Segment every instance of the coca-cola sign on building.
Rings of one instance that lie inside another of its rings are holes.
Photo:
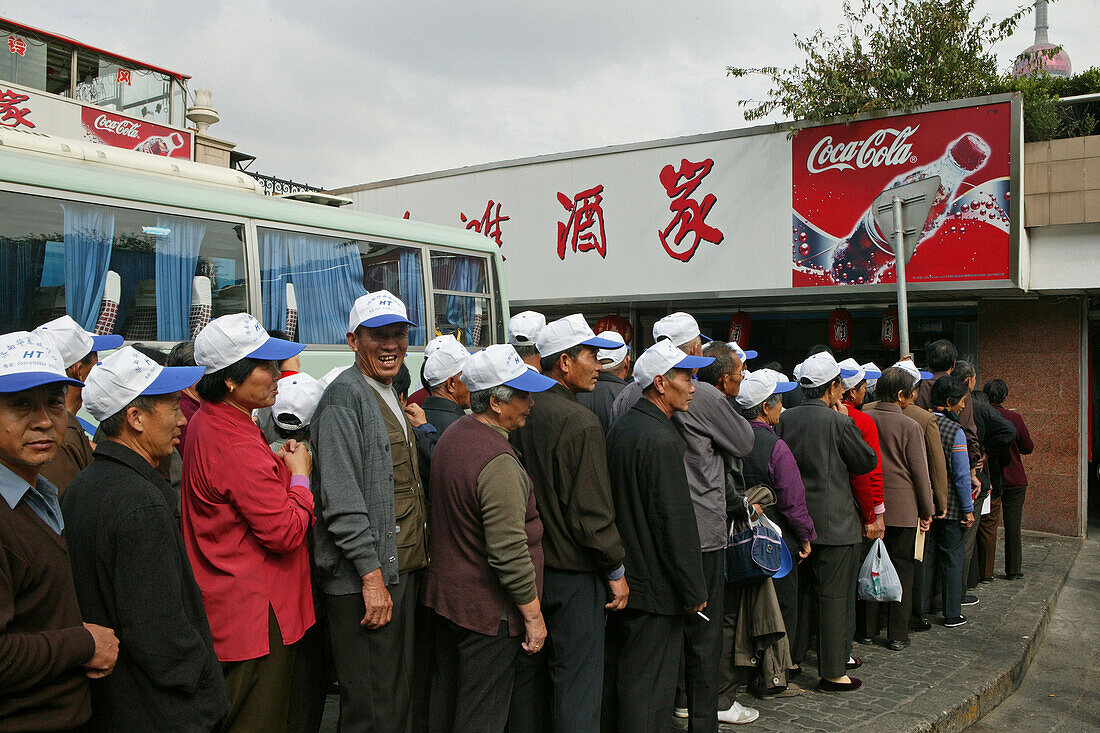
[[[942,182],[906,273],[910,282],[945,282],[965,280],[1004,280],[1010,277],[1010,240],[1012,205],[1010,190],[1010,104],[1006,102],[803,129],[794,138],[792,153],[792,242],[793,282],[794,286],[859,285],[895,282],[894,261],[890,233],[880,233],[869,210],[874,198],[886,189],[936,175]]]
[[[82,107],[81,118],[84,131],[84,138],[94,142],[162,156],[186,159],[191,159],[191,133],[99,110],[92,107]]]

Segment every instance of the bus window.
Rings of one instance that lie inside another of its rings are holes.
[[[432,250],[431,265],[433,286],[435,317],[435,335],[453,334],[467,347],[472,348],[488,346],[493,341],[490,302],[485,258]]]
[[[345,343],[349,314],[355,299],[367,293],[381,289],[389,290],[406,304],[410,320],[418,325],[409,329],[409,345],[424,345],[424,289],[419,248],[265,228],[260,227],[259,234],[263,320],[265,327],[283,329],[291,337],[308,344],[332,345]]]
[[[246,310],[244,257],[241,227],[232,223],[0,191],[0,279],[10,290],[0,302],[0,322],[25,330],[67,313],[89,332],[122,334],[127,340],[178,341],[190,339],[213,316]]]

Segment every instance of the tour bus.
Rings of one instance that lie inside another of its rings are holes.
[[[465,230],[367,214],[338,207],[346,199],[313,193],[266,197],[257,181],[244,172],[89,143],[0,129],[0,329],[29,330],[66,312],[87,330],[166,349],[197,334],[213,317],[245,311],[307,346],[302,355],[302,368],[318,378],[334,367],[353,363],[345,340],[351,303],[363,294],[385,288],[405,302],[411,322],[408,363],[416,388],[425,343],[437,335],[452,333],[471,350],[504,341],[508,309],[498,249],[489,238]]]

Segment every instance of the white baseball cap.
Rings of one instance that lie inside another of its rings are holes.
[[[678,347],[689,342],[696,337],[701,337],[704,342],[713,340],[701,334],[697,321],[690,314],[683,312],[676,312],[662,318],[653,325],[653,336],[655,341],[666,339],[671,340],[674,345]]]
[[[551,322],[540,330],[536,340],[537,349],[541,357],[545,357],[562,352],[579,345],[591,346],[597,349],[614,349],[620,347],[620,343],[603,338],[597,338],[581,314],[573,314]]]
[[[930,372],[919,370],[913,361],[906,359],[895,363],[891,367],[899,368],[911,375],[916,382],[923,380],[928,380],[932,379],[934,375]]]
[[[730,341],[728,344],[732,350],[736,353],[743,363],[758,356],[758,352],[754,350],[743,350],[736,341]]]
[[[51,383],[60,382],[76,386],[84,386],[81,382],[66,376],[65,367],[51,340],[38,334],[24,331],[17,331],[0,335],[0,392],[5,393],[17,392]]]
[[[543,314],[532,311],[524,311],[511,317],[507,325],[507,339],[509,344],[524,346],[535,346],[538,335],[547,323]]]
[[[801,385],[809,387],[817,387],[829,383],[839,375],[842,379],[854,376],[855,370],[840,367],[833,356],[827,352],[820,352],[812,355],[795,368],[795,373]]]
[[[50,340],[66,368],[78,362],[90,353],[119,348],[123,343],[123,337],[119,335],[95,335],[86,331],[70,315],[64,315],[41,325],[33,332]]]
[[[882,370],[878,368],[876,364],[872,362],[868,362],[861,365],[866,373],[867,388],[870,390],[874,388],[878,379],[881,375]],[[876,373],[876,376],[871,376],[872,373]]]
[[[460,343],[454,335],[449,334],[432,340],[437,343],[431,354],[426,358],[424,368],[424,376],[427,386],[434,387],[442,383],[451,377],[461,373],[470,355],[466,348]]]
[[[354,332],[358,326],[373,327],[378,327],[395,323],[403,323],[413,326],[417,325],[408,319],[406,306],[401,300],[385,289],[361,296],[354,303],[349,316],[349,333]]]
[[[261,360],[281,361],[297,355],[304,349],[304,345],[282,339],[271,337],[259,322],[246,312],[217,317],[202,329],[195,338],[194,353],[196,364],[206,367],[205,373],[210,374],[246,358]]]
[[[635,363],[634,370],[634,378],[644,390],[652,384],[656,376],[663,375],[673,368],[694,369],[705,367],[714,361],[713,357],[690,356],[681,351],[670,339],[662,339],[652,346],[645,350]]]
[[[763,368],[754,371],[742,380],[736,400],[739,405],[746,408],[761,404],[771,395],[789,392],[797,386],[796,382],[786,380],[785,375],[770,369]]]
[[[615,331],[604,331],[596,335],[597,337],[621,344],[617,348],[609,349],[600,349],[597,353],[597,360],[605,366],[618,365],[624,360],[629,352],[630,348],[626,343],[622,335]]]
[[[528,367],[520,358],[514,347],[509,344],[496,344],[470,355],[462,370],[462,379],[471,393],[502,385],[528,392],[540,392],[552,388],[557,382]]]
[[[203,366],[163,367],[131,346],[124,346],[101,361],[89,374],[83,392],[83,405],[92,416],[101,421],[121,411],[138,396],[170,394],[195,385],[203,375]]]
[[[456,338],[451,334],[434,337],[426,343],[424,347],[424,358],[426,359],[448,340],[448,338]]]
[[[305,373],[300,372],[296,374],[281,378],[277,384],[277,396],[270,412],[275,424],[284,430],[293,431],[309,425],[315,411],[327,385]],[[298,420],[297,424],[281,419],[288,415]]]
[[[864,365],[860,365],[854,358],[847,358],[839,363],[839,367],[855,372],[850,376],[844,377],[843,382],[845,390],[851,389],[857,386],[861,381],[874,379],[876,380],[881,376],[881,372],[877,370],[868,370]]]

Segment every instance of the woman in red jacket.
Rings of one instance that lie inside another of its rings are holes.
[[[183,458],[182,534],[209,621],[215,652],[222,663],[232,705],[221,730],[285,731],[294,645],[315,622],[306,539],[313,520],[313,498],[309,484],[312,462],[304,445],[291,441],[274,454],[252,418],[252,411],[273,405],[279,373],[277,362],[299,353],[304,346],[269,336],[252,315],[236,314],[213,319],[195,338],[195,361],[207,370],[196,387],[202,403],[190,422]]]
[[[1023,506],[1028,482],[1020,456],[1032,453],[1034,446],[1026,426],[1020,414],[1002,405],[1008,395],[1008,388],[1003,379],[992,379],[984,385],[983,390],[989,398],[992,407],[1013,424],[1017,431],[1017,439],[1009,447],[1000,468],[1002,472],[1002,494],[1001,499],[1002,515],[1005,531],[1005,565],[1006,577],[1011,580],[1022,579],[1021,564],[1022,557],[1021,528]]]

